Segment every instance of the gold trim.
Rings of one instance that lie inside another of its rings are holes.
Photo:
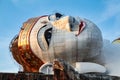
[[[34,72],[38,71],[40,66],[44,63],[36,56],[35,56],[30,47],[30,41],[29,43],[30,39],[30,34],[32,29],[36,23],[39,19],[41,17],[36,17],[38,18],[33,18],[28,20],[28,21],[24,23],[22,28],[21,29],[20,34],[19,32],[18,44],[18,48],[20,52],[20,57],[23,63],[22,64],[24,67],[24,70],[24,71],[28,71],[29,73],[29,71]],[[26,68],[25,66],[29,66],[27,67]]]

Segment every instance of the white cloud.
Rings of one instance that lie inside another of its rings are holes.
[[[119,55],[120,51],[120,44],[111,44],[108,40],[104,40],[103,54],[104,54],[106,62],[106,66],[109,73],[109,74],[113,76],[113,75],[116,76],[120,76],[120,71],[119,66],[120,68],[120,61],[119,63],[120,59],[119,56],[120,58],[120,53]]]

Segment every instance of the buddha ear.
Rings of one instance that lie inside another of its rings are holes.
[[[48,50],[49,45],[51,40],[52,32],[52,26],[50,25],[45,25],[39,29],[37,36],[38,43],[41,49],[44,51]]]
[[[52,32],[52,28],[47,29],[44,33],[45,39],[49,47],[49,45],[51,40]]]

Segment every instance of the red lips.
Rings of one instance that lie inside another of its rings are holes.
[[[77,36],[82,32],[85,27],[85,22],[81,21],[79,26],[79,30],[77,35],[75,36]]]

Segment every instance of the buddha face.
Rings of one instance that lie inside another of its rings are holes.
[[[24,23],[20,31],[19,35],[15,38],[13,40],[11,43],[10,48],[13,54],[13,56],[16,61],[23,66],[24,70],[25,71],[32,72],[30,71],[34,72],[38,71],[39,67],[45,63],[50,62],[54,62],[54,59],[63,59],[69,63],[74,66],[76,62],[94,62],[99,64],[103,64],[101,59],[102,39],[101,31],[99,29],[95,24],[88,20],[83,18],[78,17],[66,16],[59,13],[56,13],[52,15],[43,16],[29,19],[29,20]]]
[[[61,14],[57,13],[52,15],[47,16],[47,18],[46,22],[39,30],[37,36],[38,43],[42,52],[41,51],[42,55],[40,58],[44,61],[47,62],[51,62],[56,58],[61,58],[67,61],[72,64],[76,62],[82,61],[86,61],[93,58],[97,56],[101,53],[102,43],[102,38],[101,33],[97,26],[93,23],[90,21],[86,19],[84,19],[77,17],[68,16],[64,16]]]

